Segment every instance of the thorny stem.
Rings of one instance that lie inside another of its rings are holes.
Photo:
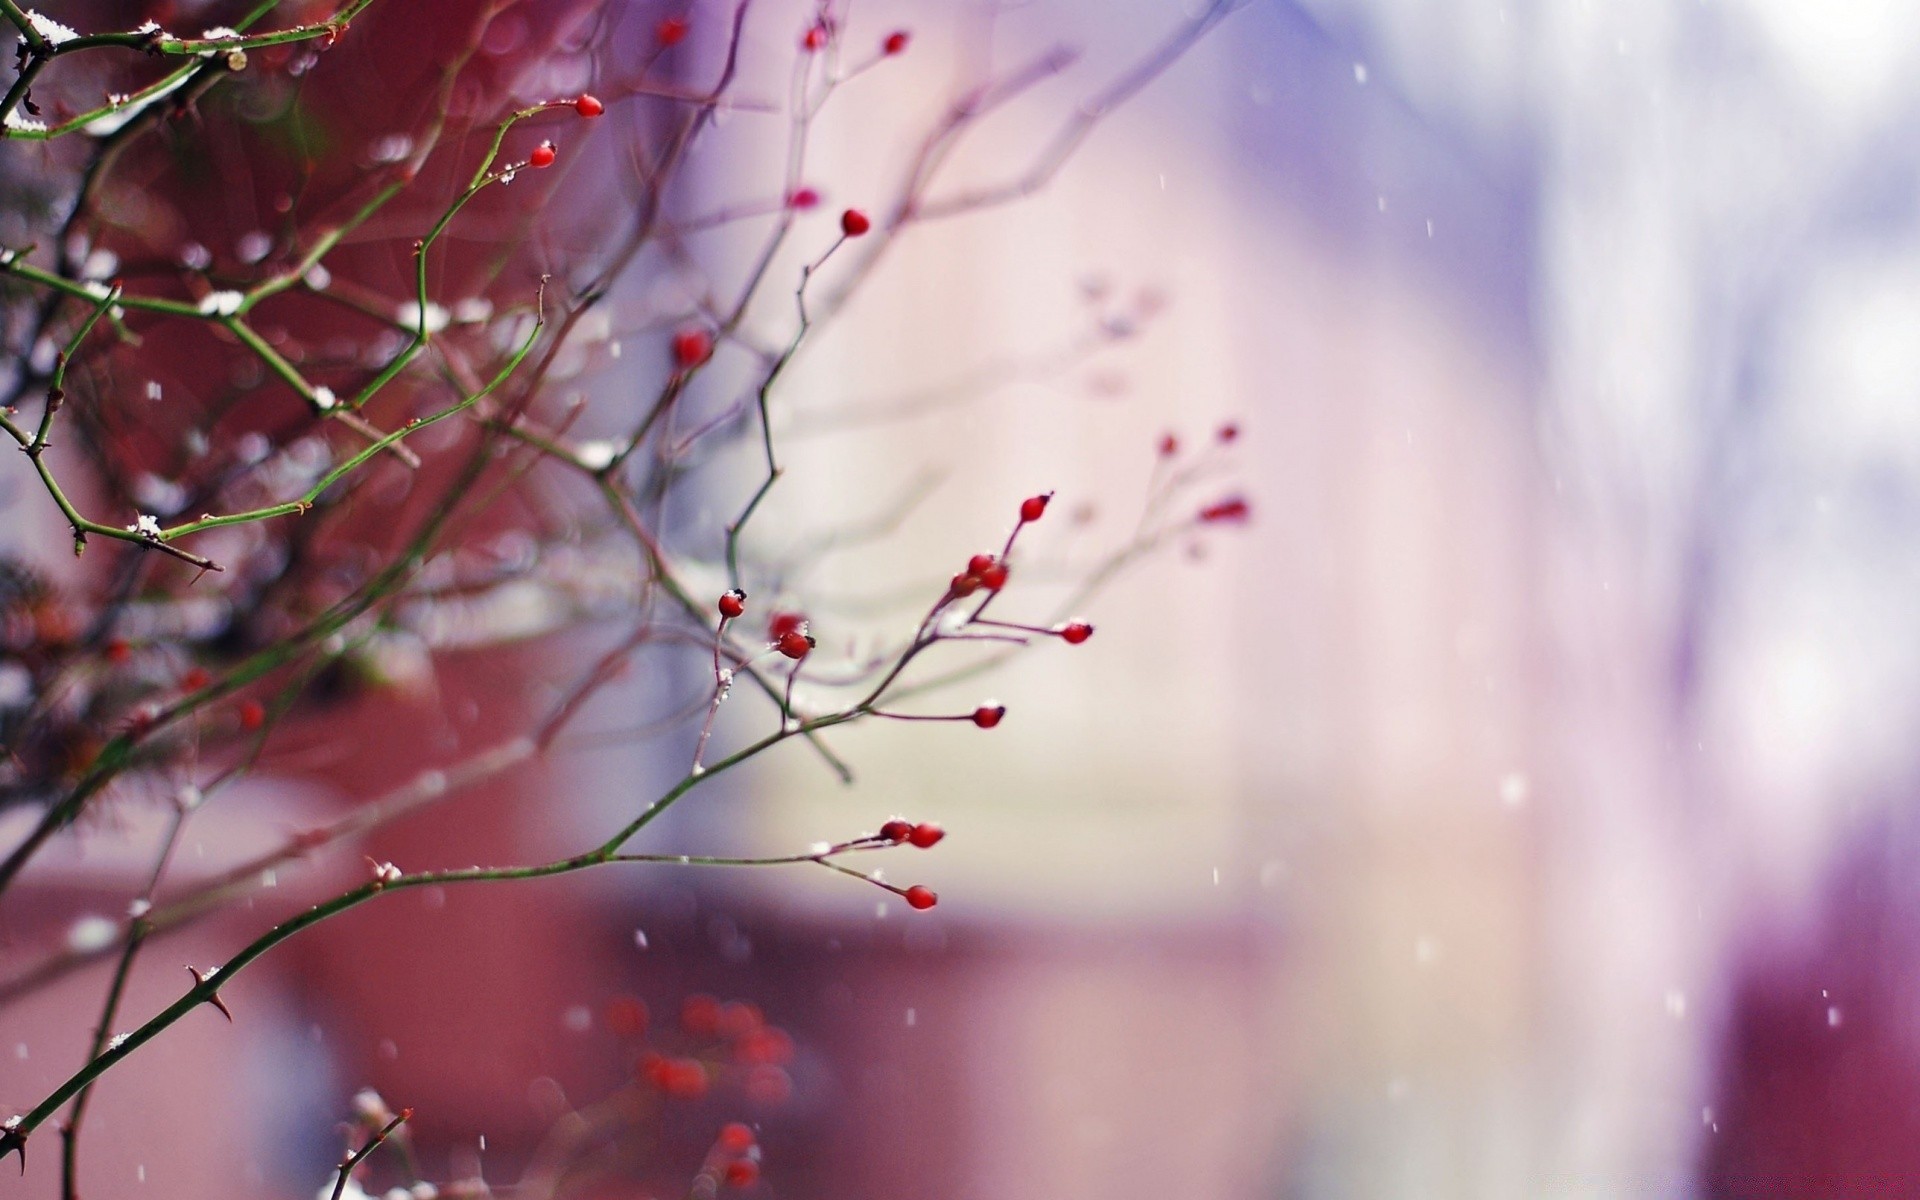
[[[145,912],[136,912],[130,919],[129,931],[107,992],[90,1050],[90,1057],[98,1057],[107,1046],[134,960],[151,928],[145,923]],[[78,1150],[80,1133],[91,1091],[90,1086],[77,1093],[62,1132],[62,1200],[78,1200]],[[184,807],[176,807],[152,871],[138,903],[148,910],[174,851],[188,813]]]
[[[384,594],[375,584],[396,582],[411,570],[425,543],[416,539],[415,548],[375,576],[359,602],[345,605],[321,617],[307,631],[266,649],[232,671],[227,677],[185,698],[155,717],[149,733],[160,730],[177,718],[234,691],[289,661],[296,653],[338,631]],[[51,806],[29,836],[0,861],[0,893],[54,832],[77,814],[86,801],[113,779],[131,758],[137,737],[129,733],[120,735],[104,747],[94,765],[65,798]],[[490,390],[510,375],[531,348],[537,336],[540,320],[537,315],[534,330],[486,390]],[[439,510],[428,522],[427,531],[434,531],[453,513],[450,507]],[[382,449],[381,442],[363,452],[363,457]],[[171,550],[164,541],[153,540],[150,544]],[[476,455],[476,463],[484,467],[485,455]],[[410,428],[388,437],[403,436]]]
[[[12,114],[24,99],[35,76],[55,58],[85,50],[111,47],[176,56],[211,57],[214,61],[181,68],[151,86],[47,128],[0,126],[0,139],[46,140],[73,132],[119,114],[140,113],[149,104],[178,88],[195,72],[204,69],[226,70],[218,56],[251,48],[290,43],[324,37],[330,41],[373,0],[353,0],[328,20],[269,33],[210,39],[179,38],[160,32],[131,32],[82,35],[55,44],[39,32],[15,0],[0,0],[0,15],[14,25],[26,46],[25,63],[17,79],[0,103],[0,122]],[[281,0],[265,0],[234,23],[234,30],[245,31],[277,7]]]
[[[336,1181],[331,1194],[331,1200],[340,1200],[352,1172],[400,1126],[412,1116],[412,1108],[402,1110],[371,1135],[359,1149],[351,1153],[340,1163]]]
[[[708,776],[724,772],[796,735],[810,739],[844,775],[846,768],[815,740],[820,731],[870,715],[897,716],[874,708],[918,654],[944,638],[933,625],[952,597],[939,600],[891,667],[861,700],[834,713],[798,721],[784,719],[779,729],[704,768],[699,763],[601,845],[570,857],[528,866],[431,871],[371,881],[273,926],[194,984],[182,997],[119,1040],[97,1045],[88,1062],[43,1101],[0,1134],[0,1150],[24,1150],[24,1138],[70,1100],[82,1102],[92,1082],[198,1005],[216,999],[217,985],[300,931],[370,900],[382,892],[420,886],[517,880],[562,875],[612,863],[671,862],[720,866],[810,862],[862,878],[871,878],[828,860],[832,852],[866,846],[852,842],[826,852],[771,859],[700,858],[624,853],[623,846]],[[1065,65],[1058,57],[1042,60],[1028,78],[1015,77],[1010,87],[980,89],[955,107],[944,126],[925,144],[890,218],[823,309],[827,316],[837,312],[872,267],[895,233],[914,218],[998,202],[1001,193],[964,194],[944,207],[928,206],[922,194],[959,133],[981,113]],[[180,701],[161,716],[161,724],[196,710],[292,660],[389,596],[416,570],[455,507],[450,503],[429,518],[401,556],[351,597],[314,621],[296,637],[244,661],[221,680]],[[1043,184],[1073,152],[1099,115],[1132,95],[1210,25],[1235,6],[1236,0],[1217,0],[1204,14],[1099,97],[1093,112],[1080,114],[1050,145],[1029,174],[1025,191]],[[739,582],[738,539],[741,531],[779,475],[768,417],[769,392],[815,323],[807,311],[806,288],[817,262],[803,271],[796,297],[800,328],[761,378],[756,397],[767,476],[727,532],[726,563],[729,580]],[[651,238],[659,212],[663,178],[714,113],[733,72],[746,2],[737,7],[733,35],[722,80],[670,144],[655,172],[633,234],[608,268],[607,281]],[[131,761],[132,738],[111,742],[95,767],[0,866],[0,891],[4,889],[47,836],[76,813],[81,804]],[[418,246],[416,272],[417,320],[411,341],[347,407],[355,410],[400,372],[430,339],[425,252],[478,187],[501,176],[487,176],[485,162],[473,182]],[[625,524],[642,549],[650,579],[691,616],[703,610],[668,571],[666,557],[619,484],[605,472],[595,478],[617,521]],[[336,33],[345,18],[363,9],[370,0],[358,0],[330,23],[255,37],[207,42],[162,38],[162,50],[179,54],[262,45]],[[0,12],[18,26],[28,47],[28,68],[36,70],[54,55],[12,0],[0,0]],[[495,432],[511,432],[563,340],[555,339]],[[95,297],[75,282],[19,262],[17,255],[1,265],[60,294]],[[207,317],[198,307],[157,298],[121,298],[126,308],[180,316]],[[532,756],[543,739],[517,739],[475,774],[489,774]],[[533,344],[531,337],[493,382],[432,419],[437,420],[477,402],[515,370]],[[167,532],[171,537],[219,524],[283,514],[286,505],[225,518],[208,518]],[[312,388],[302,389],[298,371],[248,343],[264,362],[311,402]],[[463,488],[476,480],[493,453],[485,438],[456,483]],[[285,273],[263,282],[242,299],[246,306],[292,285],[294,275]],[[343,1165],[336,1198],[353,1166],[404,1118],[404,1113]],[[397,441],[406,431],[383,435],[374,430],[377,440],[344,470]],[[1102,583],[1137,553],[1123,553],[1088,582],[1089,589]],[[145,934],[138,926],[129,928],[122,963],[128,963]],[[315,245],[303,259],[303,270],[316,264],[339,238]],[[219,320],[246,342],[244,309]],[[792,170],[796,173],[810,107],[797,124]],[[603,281],[590,289],[569,320],[605,294]],[[894,695],[909,695],[971,671],[895,690]],[[50,480],[42,475],[79,531],[87,530]],[[746,666],[748,676],[773,696],[775,681]],[[379,194],[355,220],[364,220],[397,190]],[[490,164],[515,116],[501,127],[486,161]],[[44,431],[32,439],[8,423],[18,442],[44,444]],[[745,298],[721,332],[730,335],[745,309]],[[25,94],[21,80],[5,101],[5,112]],[[409,797],[423,803],[447,791],[444,781],[439,789]],[[655,411],[669,405],[675,392],[671,383]],[[133,44],[115,40],[91,40],[86,45]],[[248,20],[272,10],[268,0]],[[790,718],[791,705],[782,701],[783,718]],[[783,218],[774,246],[791,219]],[[715,641],[716,675],[721,646]],[[987,596],[970,620],[992,599]]]
[[[511,881],[558,876],[619,862],[623,845],[704,780],[729,770],[803,731],[822,729],[857,719],[862,713],[856,708],[783,728],[718,761],[699,774],[688,773],[600,846],[569,857],[531,866],[430,871],[387,879],[377,878],[311,908],[271,928],[200,979],[175,1002],[97,1054],[9,1129],[14,1141],[23,1147],[25,1138],[78,1093],[153,1037],[214,997],[217,988],[281,942],[310,927],[388,892],[426,886]]]

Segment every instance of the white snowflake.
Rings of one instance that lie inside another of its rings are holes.
[[[351,1098],[350,1103],[357,1117],[366,1122],[377,1125],[392,1119],[393,1113],[384,1098],[373,1088],[368,1087],[358,1090]]]
[[[34,10],[28,10],[26,14],[29,24],[48,42],[54,45],[58,45],[79,37],[78,32]]]
[[[151,540],[157,540],[161,537],[162,529],[158,517],[150,514],[140,514],[135,523],[126,527],[129,532],[134,532]]]
[[[450,315],[446,308],[430,301],[425,308],[424,329],[428,334],[437,333],[445,329],[449,323]],[[423,325],[421,308],[417,301],[405,303],[399,307],[397,318],[399,323],[411,330],[421,329]]]
[[[17,110],[6,113],[4,120],[4,127],[21,132],[45,132],[47,128],[46,123],[21,116]]]
[[[120,261],[115,253],[104,248],[95,248],[88,253],[83,264],[81,274],[84,279],[95,281],[110,279],[119,269]]]
[[[142,94],[116,98],[110,97],[114,105],[112,109],[84,126],[84,131],[92,137],[103,137],[118,131],[153,104],[184,86],[191,74],[183,71],[174,79]]]
[[[603,469],[611,464],[621,447],[621,443],[611,440],[596,440],[579,443],[575,449],[575,457],[583,466],[591,470]]]
[[[315,406],[321,411],[328,411],[336,406],[337,400],[334,392],[329,387],[321,386],[313,389],[312,400]]]
[[[237,291],[216,290],[201,299],[196,306],[199,313],[222,316],[228,316],[236,314],[244,301],[244,296]]]

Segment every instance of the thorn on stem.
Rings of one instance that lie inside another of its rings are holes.
[[[234,1017],[216,989],[205,1002],[214,1006],[230,1023],[234,1023]],[[188,964],[185,968],[195,980],[196,987],[204,986],[211,974],[204,973]]]

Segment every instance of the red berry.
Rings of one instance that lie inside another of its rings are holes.
[[[995,727],[1003,720],[1006,710],[1004,705],[984,705],[979,707],[972,713],[971,720],[976,726],[983,729],[990,729]]]
[[[716,1145],[724,1152],[734,1155],[743,1155],[755,1145],[755,1135],[750,1127],[740,1122],[731,1122],[723,1126],[716,1138]]]
[[[1084,622],[1073,622],[1059,628],[1057,632],[1064,642],[1075,645],[1083,643],[1091,637],[1094,630],[1092,626]]]
[[[930,848],[944,838],[945,832],[939,825],[932,823],[923,823],[914,826],[909,835],[908,840],[913,846],[923,849]]]
[[[156,704],[149,702],[134,707],[127,715],[127,732],[129,736],[136,738],[142,737],[152,729],[159,715],[159,710]]]
[[[976,554],[970,558],[967,567],[967,573],[974,576],[982,576],[996,561],[993,555],[986,554]]]
[[[793,660],[803,659],[815,645],[815,639],[805,633],[795,630],[782,635],[776,640],[779,653]]]
[[[712,338],[708,331],[699,327],[688,327],[676,332],[672,340],[672,353],[677,367],[682,370],[690,369],[705,362],[712,354]]]
[[[776,1065],[762,1065],[754,1068],[749,1072],[743,1086],[744,1091],[749,1100],[762,1105],[776,1105],[785,1103],[792,1095],[792,1081],[786,1072]]]
[[[1202,523],[1236,523],[1246,521],[1250,515],[1250,505],[1243,497],[1233,496],[1203,508],[1199,511],[1198,518]]]
[[[759,1176],[759,1168],[757,1163],[750,1159],[742,1158],[728,1164],[724,1171],[724,1180],[728,1186],[736,1188],[746,1188],[756,1182]]]
[[[909,905],[916,910],[925,910],[933,908],[937,903],[938,897],[933,891],[921,885],[915,885],[905,890],[903,895]]]
[[[879,832],[881,838],[896,844],[906,841],[911,834],[915,826],[907,821],[899,819],[893,819],[884,823]]]
[[[238,718],[242,729],[248,731],[257,731],[264,725],[266,714],[265,706],[258,700],[250,699],[241,703],[238,709]]]
[[[645,1003],[636,997],[624,995],[609,1000],[605,1007],[604,1019],[609,1029],[618,1036],[636,1036],[644,1032],[649,1022],[649,1012]]]
[[[777,1066],[791,1061],[794,1054],[793,1040],[784,1030],[770,1026],[765,1026],[736,1041],[733,1048],[733,1054],[736,1061],[745,1066]]]
[[[954,576],[951,581],[950,586],[953,595],[957,597],[965,597],[974,593],[982,585],[979,576],[967,573],[962,573]]]
[[[764,1023],[764,1015],[758,1006],[750,1002],[736,1000],[727,1002],[721,1006],[718,1019],[718,1028],[721,1035],[729,1039],[737,1039],[751,1034]]]
[[[723,619],[736,619],[743,615],[745,608],[745,593],[739,589],[732,589],[722,595],[718,602],[718,611]]]
[[[1236,440],[1240,432],[1239,426],[1234,421],[1221,424],[1216,433],[1217,440],[1222,443],[1230,443]]]
[[[670,16],[658,20],[655,29],[655,40],[661,47],[669,47],[677,44],[684,40],[689,30],[689,23],[684,17]]]
[[[882,47],[883,53],[889,56],[899,55],[904,52],[909,43],[910,35],[905,31],[897,31],[890,34],[883,40]]]
[[[697,1099],[705,1095],[708,1088],[709,1080],[706,1069],[697,1059],[683,1058],[670,1061],[663,1089],[673,1096],[689,1099]]]
[[[550,167],[557,160],[557,150],[553,142],[549,140],[544,141],[534,148],[529,156],[528,165],[535,169]]]
[[[208,686],[211,682],[211,673],[202,667],[194,666],[184,673],[180,681],[180,686],[183,691],[198,691]]]
[[[824,24],[817,24],[808,29],[802,40],[802,48],[810,52],[821,50],[827,43],[827,31]]]
[[[859,237],[869,232],[871,228],[871,222],[868,216],[860,210],[850,208],[843,212],[841,218],[841,227],[845,236],[850,238]]]
[[[1159,440],[1158,451],[1161,456],[1170,458],[1178,452],[1179,442],[1176,436],[1171,433],[1167,433]]]
[[[788,633],[804,632],[808,623],[806,617],[800,613],[788,611],[777,611],[769,617],[768,632],[770,639],[777,641]]]
[[[689,1033],[698,1036],[711,1036],[719,1030],[720,1002],[713,996],[704,994],[693,994],[683,1000],[680,1018],[683,1028]]]
[[[640,1056],[635,1065],[636,1073],[642,1078],[656,1087],[664,1090],[671,1075],[671,1062],[658,1052],[649,1051]]]
[[[809,210],[817,206],[820,200],[820,196],[817,190],[811,187],[802,186],[796,189],[787,197],[787,205],[796,210]]]
[[[1031,497],[1022,502],[1020,509],[1020,518],[1022,522],[1029,523],[1037,521],[1043,516],[1052,497],[1051,493]]]
[[[1003,563],[994,563],[980,573],[979,578],[982,585],[992,592],[997,592],[1003,589],[1009,578],[1008,568]]]
[[[604,104],[596,97],[590,94],[584,94],[576,99],[573,106],[578,114],[583,117],[590,118],[597,117],[603,114],[605,110]]]

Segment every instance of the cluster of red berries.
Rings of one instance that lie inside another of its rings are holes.
[[[582,118],[597,118],[605,113],[605,104],[594,95],[583,93],[571,102],[553,101],[549,107],[570,106]],[[527,166],[535,169],[545,169],[557,162],[557,146],[551,139],[541,141],[528,155]]]
[[[797,661],[804,658],[818,644],[809,631],[809,623],[803,614],[787,611],[774,613],[770,619],[768,632],[771,643],[786,657]]]
[[[705,1097],[717,1079],[737,1079],[749,1099],[761,1103],[782,1103],[791,1093],[791,1081],[784,1069],[794,1058],[795,1047],[790,1034],[767,1022],[758,1006],[746,1001],[721,1001],[709,994],[688,995],[680,1010],[680,1029],[703,1048],[698,1053],[671,1056],[652,1049],[638,1057],[636,1075],[668,1097],[693,1100]],[[607,1006],[607,1025],[622,1036],[644,1036],[649,1022],[645,1004],[634,997],[618,997]]]
[[[760,1172],[757,1140],[752,1128],[740,1122],[730,1122],[722,1127],[716,1136],[713,1148],[709,1155],[709,1170],[717,1169],[720,1179],[730,1187],[743,1188],[750,1186],[758,1180]]]
[[[927,849],[944,839],[945,833],[941,826],[931,822],[915,823],[897,818],[884,822],[877,837],[894,844],[910,844],[918,848]]]
[[[1009,570],[1006,564],[992,555],[983,553],[972,556],[964,570],[953,577],[950,584],[952,593],[955,597],[966,597],[982,589],[996,593],[1003,589],[1009,577]]]
[[[937,824],[929,822],[915,823],[896,818],[884,823],[875,838],[879,841],[895,845],[908,844],[927,850],[945,838],[945,831]],[[933,908],[938,902],[937,894],[922,884],[899,888],[873,877],[875,884],[902,897],[912,909],[923,911]]]

